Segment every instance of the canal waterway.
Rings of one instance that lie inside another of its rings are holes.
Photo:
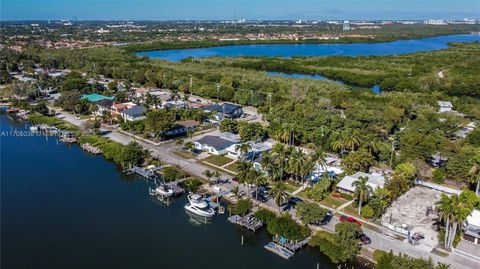
[[[187,202],[184,195],[168,206],[152,199],[148,194],[148,182],[135,176],[124,176],[116,165],[100,156],[93,156],[80,149],[78,145],[66,145],[54,137],[30,136],[27,123],[12,120],[2,112],[0,119],[1,222],[1,268],[90,268],[189,268],[232,269],[247,268],[251,269],[276,268],[316,268],[318,262],[321,268],[335,268],[329,260],[316,249],[306,247],[288,261],[262,248],[270,239],[265,229],[255,235],[229,223],[226,215],[216,216],[211,224],[200,224],[189,217],[183,207]],[[245,242],[241,245],[242,234]]]

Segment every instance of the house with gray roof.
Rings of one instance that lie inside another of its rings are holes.
[[[225,139],[218,136],[217,136],[208,135],[201,138],[194,142],[194,145],[196,149],[208,152],[209,153],[216,155],[221,155],[226,153],[227,148],[231,146],[236,144],[235,142],[228,140]]]
[[[122,118],[126,121],[135,121],[145,119],[145,115],[144,117],[145,112],[145,108],[142,106],[134,106],[130,108],[123,110],[121,113]]]
[[[367,185],[369,185],[374,190],[377,188],[383,188],[385,183],[385,178],[383,175],[379,174],[371,174],[362,172],[358,172],[353,175],[348,175],[343,178],[337,185],[336,187],[337,191],[345,193],[349,193],[351,194],[355,192],[355,188],[353,185],[354,182],[358,181],[360,177],[366,177],[368,178]]]

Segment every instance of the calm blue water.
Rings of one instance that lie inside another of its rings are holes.
[[[315,268],[318,261],[321,268],[335,268],[325,256],[320,255],[318,249],[305,248],[289,261],[269,252],[263,248],[269,238],[265,230],[255,235],[240,229],[227,222],[226,216],[215,217],[213,224],[203,225],[195,224],[184,211],[186,197],[181,197],[168,207],[151,199],[148,194],[148,184],[142,179],[123,176],[114,164],[105,160],[100,156],[92,156],[84,152],[76,145],[68,146],[51,137],[15,137],[5,133],[14,129],[27,131],[25,124],[15,122],[0,114],[1,186],[1,268],[67,268],[71,269],[120,268],[216,268],[220,269],[261,268]],[[240,245],[241,235],[245,235],[245,245]]]
[[[158,50],[138,52],[137,55],[142,56],[147,56],[151,58],[160,58],[172,61],[178,61],[190,57],[228,56],[232,57],[239,56],[281,56],[285,57],[302,56],[332,56],[336,55],[351,56],[383,55],[396,54],[403,54],[421,51],[429,51],[443,49],[448,47],[447,43],[452,42],[469,42],[480,41],[480,35],[453,35],[411,40],[402,40],[390,42],[378,43],[331,44],[267,44],[245,45],[214,47],[190,49],[162,50]]]
[[[289,73],[277,72],[270,71],[265,73],[270,76],[277,76],[290,78],[299,79],[310,79],[317,80],[332,81],[336,83],[344,85],[344,84],[346,84],[341,81],[337,80],[331,80],[321,75],[315,74],[316,75],[310,74]],[[375,85],[370,89],[373,93],[377,93],[377,94],[381,93],[381,89],[379,85]],[[359,87],[353,86],[354,89],[362,89]]]

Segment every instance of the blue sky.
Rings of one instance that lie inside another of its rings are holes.
[[[0,20],[27,20],[72,19],[76,16],[78,20],[164,20],[187,19],[195,20],[210,19],[233,19],[236,10],[237,18],[254,19],[430,19],[443,18],[447,19],[480,18],[480,0],[206,0],[67,0],[0,0]]]

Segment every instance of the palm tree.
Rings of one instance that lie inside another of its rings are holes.
[[[288,194],[286,193],[287,189],[284,181],[281,180],[274,183],[273,184],[270,192],[275,202],[278,206],[282,205],[286,200],[288,198]]]
[[[293,149],[289,159],[288,158],[288,162],[287,171],[291,174],[296,178],[297,180],[300,175],[303,168],[303,165],[307,158],[306,157],[302,150],[298,149]]]
[[[473,209],[470,205],[465,204],[459,197],[457,194],[453,194],[450,198],[444,194],[442,194],[441,199],[436,204],[441,217],[446,223],[445,226],[445,248],[450,250],[452,246],[455,239],[458,227],[462,227],[465,220],[471,213]]]
[[[215,170],[212,174],[213,178],[214,176],[217,181],[220,179],[221,175],[219,171]]]
[[[252,171],[252,182],[256,187],[255,194],[255,198],[258,202],[258,192],[259,186],[265,183],[265,177],[260,173],[256,171]]]
[[[208,169],[206,170],[202,173],[208,180],[209,182],[210,180],[213,175],[213,173]]]
[[[172,89],[170,94],[170,98],[175,102],[175,111],[174,120],[176,120],[177,112],[178,107],[177,102],[180,98],[180,95],[177,89]]]
[[[378,141],[374,140],[375,139],[370,139],[364,144],[364,148],[373,155],[376,156],[379,151],[378,145]]]
[[[450,268],[450,264],[449,264],[438,262],[436,267],[434,268],[439,269],[448,269]]]
[[[249,196],[250,194],[250,189],[251,177],[252,171],[254,171],[252,167],[252,163],[243,161],[239,161],[237,166],[237,170],[240,172],[237,175],[237,176],[239,183],[242,183],[246,185],[248,190]]]
[[[351,186],[355,187],[355,196],[358,200],[359,201],[358,208],[358,215],[361,215],[361,210],[363,201],[365,201],[369,199],[371,193],[373,193],[373,190],[371,186],[367,184],[368,180],[368,177],[359,177],[359,179],[351,184],[353,185]]]
[[[316,163],[315,159],[311,157],[312,158],[309,158],[304,162],[302,167],[300,177],[301,175],[302,181],[305,181],[306,177],[312,172],[316,165]],[[327,172],[326,174],[328,174]]]
[[[451,248],[453,244],[457,231],[458,227],[463,227],[463,223],[466,219],[471,213],[473,209],[472,207],[462,202],[458,195],[452,195],[451,199],[452,203],[452,207],[454,208],[453,220],[454,220],[452,228],[449,234],[450,239],[449,237],[448,247]]]
[[[435,203],[441,220],[445,221],[444,249],[448,249],[449,233],[451,221],[453,218],[454,212],[454,208],[452,207],[451,198],[444,194],[442,194],[440,200]]]
[[[345,143],[344,139],[340,138],[334,141],[333,141],[331,145],[334,150],[341,153],[342,157],[345,149]]]
[[[252,150],[252,147],[250,143],[243,143],[235,146],[235,150],[236,152],[240,152],[241,156],[242,159],[246,159],[246,154],[247,156],[248,152]]]
[[[354,151],[360,144],[360,140],[361,140],[358,130],[353,130],[350,134],[346,135],[343,139],[345,148],[348,148],[352,150],[350,151]]]
[[[476,184],[475,194],[478,195],[479,195],[480,180],[480,154],[474,158],[474,163],[469,171],[468,175],[470,176],[470,182]]]

